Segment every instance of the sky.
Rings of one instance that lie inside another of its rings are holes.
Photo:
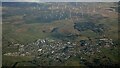
[[[3,2],[116,2],[120,1],[120,0],[0,0]]]

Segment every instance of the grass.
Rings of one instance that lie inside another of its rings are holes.
[[[81,66],[80,63],[79,59],[75,57],[70,57],[72,58],[68,58],[70,59],[65,62],[65,66]]]
[[[88,37],[90,37],[94,38],[100,36],[91,30],[85,30],[87,31],[83,31],[82,30],[81,35]]]
[[[47,32],[46,34],[42,32],[42,28],[41,25],[36,24],[38,25],[35,24],[25,25],[24,24],[19,26],[19,27],[14,25],[8,24],[6,25],[5,23],[3,26],[3,36],[7,39],[14,42],[14,41],[20,43],[28,43],[33,41],[39,38],[44,38],[48,36]]]
[[[17,56],[2,56],[3,58],[1,59],[5,61],[2,61],[2,64],[5,64],[2,66],[11,66],[16,62],[29,61],[30,61],[34,58],[31,56],[27,56],[23,57]]]
[[[102,53],[108,57],[114,62],[119,63],[119,59],[120,61],[119,56],[120,58],[119,53],[119,48],[117,48],[118,46],[115,48],[114,47],[112,51],[110,48],[101,48]]]

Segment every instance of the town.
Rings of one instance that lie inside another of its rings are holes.
[[[78,42],[63,41],[50,39],[46,38],[47,39],[39,39],[34,42],[27,45],[19,44],[18,43],[10,45],[9,47],[14,47],[18,48],[18,51],[11,53],[12,52],[8,53],[6,53],[3,55],[10,56],[34,56],[34,59],[41,60],[44,58],[45,59],[47,59],[58,62],[58,63],[63,62],[67,60],[71,57],[77,56],[82,54],[89,55],[93,55],[102,51],[99,49],[102,47],[108,48],[113,47],[115,47],[112,41],[112,39],[103,38],[99,39],[96,40],[96,43],[93,43],[89,40],[82,40]],[[79,56],[81,60],[82,59],[86,59],[82,56]]]

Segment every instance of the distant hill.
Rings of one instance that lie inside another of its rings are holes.
[[[33,3],[27,2],[2,2],[2,6],[11,7],[29,7],[33,6],[31,7],[39,5],[41,5],[36,3],[31,2]]]

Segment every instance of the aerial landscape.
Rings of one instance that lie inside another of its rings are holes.
[[[63,2],[65,3],[59,2],[48,2],[44,3],[28,2],[2,2],[2,66],[9,66],[13,67],[24,66],[83,66],[87,67],[96,66],[119,66],[120,56],[119,47],[118,47],[120,43],[118,36],[119,29],[118,28],[118,18],[119,10],[118,8],[119,6],[117,2]]]

